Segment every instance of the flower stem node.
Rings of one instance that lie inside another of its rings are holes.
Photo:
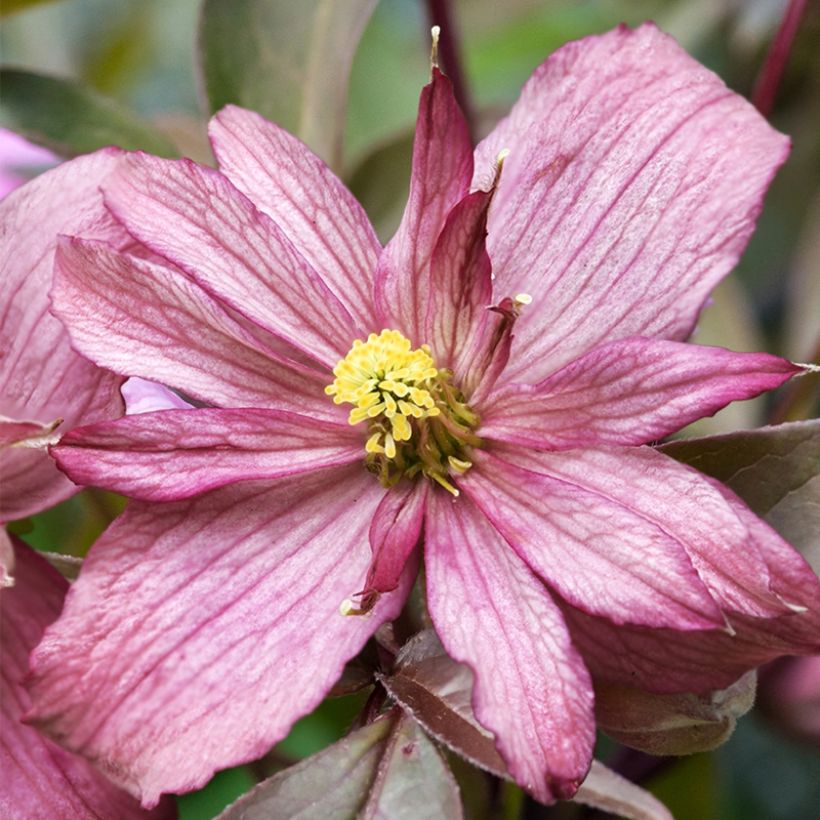
[[[462,475],[470,468],[469,448],[480,445],[480,440],[473,432],[479,421],[452,380],[452,372],[436,367],[428,345],[413,349],[410,341],[396,330],[384,329],[379,334],[371,333],[366,341],[356,340],[348,353],[333,370],[335,381],[324,389],[336,404],[347,403],[354,405],[348,419],[352,426],[366,421],[369,434],[365,444],[366,463],[386,487],[394,486],[402,476],[413,478],[421,474],[434,481],[457,497],[458,491],[448,479],[451,474]]]

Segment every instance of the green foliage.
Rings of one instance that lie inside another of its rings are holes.
[[[200,820],[213,817],[223,809],[255,785],[255,779],[246,767],[237,767],[217,773],[203,790],[187,794],[177,798],[178,820]]]
[[[298,136],[333,167],[340,167],[349,71],[361,34],[376,4],[376,0],[349,0],[342,4],[327,0],[308,0],[294,4],[283,0],[205,0],[202,7],[199,35],[199,62],[202,80],[210,110],[214,112],[230,102],[255,110]]]
[[[65,157],[70,157],[111,145],[131,150],[139,149],[163,156],[176,155],[175,147],[159,131],[119,104],[73,81],[16,69],[5,68],[0,71],[0,125],[18,132],[33,142],[44,146]]]

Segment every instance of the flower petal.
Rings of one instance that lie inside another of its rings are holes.
[[[496,307],[492,305],[492,273],[490,260],[485,247],[487,215],[498,176],[488,191],[477,191],[467,195],[453,207],[435,244],[429,266],[429,282],[423,290],[429,293],[426,326],[423,337],[431,347],[437,366],[451,369],[455,374],[457,384],[471,403],[479,402],[490,389],[507,363],[510,349],[512,327],[518,316],[517,306],[509,297]]]
[[[476,149],[476,180],[503,147],[511,150],[489,222],[489,247],[499,293],[530,292],[533,306],[523,316],[507,375],[512,380],[534,382],[602,342],[637,335],[683,340],[690,334],[708,293],[736,263],[750,236],[768,183],[788,152],[788,140],[774,131],[746,100],[728,90],[720,79],[688,56],[672,39],[649,24],[632,31],[625,28],[565,45],[535,71],[510,114]]]
[[[142,154],[130,154],[104,186],[105,203],[128,231],[152,250],[173,262],[213,295],[261,327],[331,369],[348,350],[355,330],[351,316],[276,224],[219,173],[187,160],[164,160]]]
[[[505,453],[505,460],[485,452],[474,453],[474,467],[458,480],[458,486],[470,497],[527,564],[569,602],[585,611],[607,617],[615,622],[698,630],[725,624],[722,614],[694,569],[682,543],[653,518],[578,480],[555,477],[536,456],[523,460]],[[629,487],[634,492],[642,492],[641,487]]]
[[[396,589],[404,568],[413,549],[418,545],[421,534],[429,481],[403,481],[386,493],[374,516],[369,532],[369,539],[373,556],[364,589],[365,594],[372,589],[380,593]]]
[[[657,440],[695,420],[714,413],[732,401],[746,399],[777,387],[802,370],[782,358],[766,354],[737,353],[719,348],[635,337],[599,346],[536,385],[508,384],[496,391],[482,416],[481,436],[520,445],[553,450],[601,444],[643,444]]]
[[[121,386],[121,393],[126,405],[126,415],[136,415],[159,410],[178,409],[191,409],[192,405],[164,386],[138,377],[131,377]]]
[[[3,779],[0,807],[5,817],[79,818],[90,820],[103,817],[122,818],[172,817],[176,814],[170,801],[150,814],[142,810],[132,797],[119,789],[82,759],[53,744],[33,728],[22,723],[21,719],[30,706],[30,698],[21,684],[28,671],[28,655],[40,639],[44,629],[59,616],[68,584],[43,558],[19,541],[15,539],[16,567],[14,588],[0,590],[0,616],[3,626],[3,639],[0,645],[2,675],[0,679],[0,720],[2,724],[0,757]]]
[[[14,586],[14,574],[13,576],[15,561],[12,543],[4,527],[0,527],[0,590],[5,587]]]
[[[58,464],[76,483],[101,487],[141,500],[166,501],[187,498],[224,485],[246,480],[282,478],[354,462],[362,458],[363,444],[361,434],[350,427],[274,410],[245,409],[202,409],[158,411],[76,429],[66,435],[50,450]]]
[[[614,624],[605,618],[596,617],[562,602],[562,608],[574,642],[595,678],[659,693],[701,692],[728,687],[744,673],[784,654],[817,654],[820,650],[816,621],[812,625],[815,631],[814,643],[794,640],[792,623],[798,623],[803,616],[797,613],[767,619],[736,615],[731,618],[734,635],[720,629],[689,632]]]
[[[196,789],[207,781],[216,769],[259,757],[287,733],[294,721],[314,708],[378,626],[398,613],[412,581],[410,572],[398,591],[383,596],[369,617],[342,617],[338,605],[361,581],[370,559],[366,531],[385,490],[359,466],[317,473],[280,483],[256,482],[219,489],[193,500],[158,505],[133,502],[92,548],[59,621],[50,629],[33,656],[31,720],[69,748],[80,752],[151,807],[163,792]]]
[[[423,337],[428,308],[427,272],[434,246],[450,209],[468,193],[472,168],[472,150],[468,127],[454,97],[451,82],[434,66],[431,81],[421,92],[414,143],[409,198],[399,228],[384,250],[376,272],[375,289],[376,306],[384,326],[397,328],[417,346],[427,341]]]
[[[767,526],[717,482],[651,448],[605,448],[537,454],[517,452],[512,458],[516,464],[576,485],[636,514],[655,525],[682,546],[712,597],[723,611],[763,617],[786,614],[793,611],[787,602],[790,584],[800,585],[800,570],[795,565],[805,566],[805,562]],[[780,561],[794,573],[786,579],[778,569]],[[772,550],[777,550],[775,561],[764,557]],[[781,588],[775,588],[775,579],[780,576]],[[800,595],[798,603],[802,603],[805,595]]]
[[[709,483],[722,494],[748,531],[747,541],[735,550],[760,553],[767,567],[770,588],[793,607],[788,613],[771,617],[757,617],[733,612],[728,618],[733,632],[711,630],[695,633],[683,633],[665,629],[655,630],[629,626],[616,626],[606,619],[591,616],[559,601],[566,616],[575,642],[596,678],[656,692],[703,692],[727,687],[742,674],[782,655],[793,654],[820,654],[820,582],[807,563],[766,524],[751,513],[730,490],[709,478]]]
[[[101,243],[66,237],[58,249],[53,301],[55,313],[65,321],[75,347],[97,363],[122,373],[159,381],[199,400],[217,405],[271,407],[307,412],[318,417],[338,419],[342,416],[322,392],[327,381],[322,375],[260,346],[221,306],[181,273],[133,256],[116,253]]]
[[[377,327],[373,304],[373,279],[381,247],[364,209],[324,162],[299,140],[254,112],[230,104],[212,119],[209,128],[212,146],[222,172],[261,210],[274,220],[315,271],[320,271],[325,282],[364,332]]]
[[[430,494],[426,530],[426,563],[428,598],[432,618],[443,644],[454,659],[471,666],[475,674],[473,705],[479,722],[494,733],[499,750],[516,781],[543,803],[572,796],[590,766],[594,736],[591,685],[584,664],[571,644],[562,617],[543,584],[528,569],[469,500],[436,491]]]
[[[429,267],[429,279],[430,301],[424,338],[431,345],[437,366],[451,369],[460,377],[467,369],[479,329],[487,322],[487,309],[492,301],[492,274],[490,260],[485,247],[487,214],[492,198],[492,191],[475,191],[456,204],[450,212],[433,249]]]
[[[0,371],[0,416],[48,424],[61,417],[70,425],[113,417],[122,413],[122,402],[118,390],[121,378],[98,368],[72,350],[64,326],[48,312],[54,250],[57,234],[77,227],[102,205],[96,189],[117,163],[122,153],[111,148],[65,163],[10,194],[0,204],[0,302],[3,306],[0,324],[0,349],[3,353]],[[23,451],[16,448],[0,454],[3,490],[0,494],[0,522],[25,517],[55,504],[77,490],[57,469],[44,451]]]

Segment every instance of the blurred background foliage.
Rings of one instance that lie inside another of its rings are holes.
[[[261,0],[205,0],[214,16],[200,26],[201,0],[3,0],[0,48],[5,71],[0,86],[0,123],[24,131],[66,157],[112,140],[110,129],[121,135],[121,144],[212,162],[205,131],[209,106],[231,98],[248,101],[292,129],[305,126],[305,68],[298,45],[288,44],[300,7],[311,8],[318,3],[268,3],[280,10],[254,18]],[[820,312],[820,4],[808,2],[770,119],[794,140],[792,156],[773,184],[757,232],[736,274],[719,289],[703,317],[696,340],[743,350],[768,350],[802,361],[817,361]],[[548,53],[566,41],[608,29],[621,22],[634,25],[651,18],[740,93],[748,98],[788,2],[784,0],[491,0],[463,0],[450,6],[478,137],[506,112],[526,78]],[[389,237],[404,208],[417,97],[429,73],[429,4],[412,0],[339,0],[333,13],[359,15],[346,42],[332,25],[313,44],[322,67],[352,62],[346,119],[338,102],[313,112],[314,123],[299,133],[329,158],[366,207],[383,240]],[[744,820],[811,820],[820,805],[820,757],[752,713],[722,749],[678,761],[665,761],[643,773],[643,782],[681,818]],[[316,751],[344,734],[362,706],[361,695],[330,700],[297,724],[290,736],[262,762],[221,773],[203,791],[179,798],[180,816],[186,820],[209,818],[263,776]],[[118,497],[92,490],[13,528],[37,548],[81,556],[124,503]],[[685,432],[702,435],[815,416],[818,408],[818,378],[812,376],[772,397],[736,405]],[[549,817],[589,816],[569,804],[550,811],[524,803],[514,787],[505,786],[494,798],[503,817]],[[245,84],[241,89],[218,87],[220,60],[238,56]],[[454,767],[474,802],[488,799],[463,766]],[[33,77],[28,72],[62,78],[63,83]],[[243,13],[254,27],[243,32]],[[351,48],[363,26],[359,48]]]

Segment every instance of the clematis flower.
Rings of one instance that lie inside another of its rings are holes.
[[[4,128],[0,128],[0,200],[39,172],[57,163],[58,159],[53,153],[46,149],[31,143],[19,135]]]
[[[0,788],[0,813],[4,816],[78,817],[149,817],[133,798],[118,788],[82,758],[61,749],[21,720],[31,702],[23,686],[29,655],[45,629],[59,614],[68,584],[43,558],[4,530],[3,522],[41,512],[79,489],[56,468],[45,447],[62,417],[70,424],[108,419],[122,413],[121,376],[98,368],[71,349],[64,326],[48,312],[52,265],[58,231],[76,231],[97,208],[98,185],[119,160],[116,152],[106,151],[69,162],[4,198],[0,205],[0,257],[3,273],[0,288],[4,313],[0,333],[0,472],[0,611],[2,674],[0,681],[0,768],[4,774]],[[174,817],[173,805],[165,801],[149,816]],[[5,156],[5,135],[0,134],[1,149]]]
[[[0,204],[0,304],[4,305],[0,329],[0,470],[3,479],[0,494],[0,523],[35,514],[67,498],[79,489],[58,470],[46,450],[46,443],[61,422],[66,428],[122,415],[122,400],[118,391],[123,378],[96,366],[72,350],[65,327],[49,311],[49,294],[57,233],[77,231],[98,209],[98,186],[119,160],[115,151],[105,151],[64,164],[5,197]]]
[[[409,200],[397,234],[382,250],[363,211],[339,180],[302,143],[252,112],[228,106],[210,124],[219,170],[137,154],[128,156],[102,185],[105,231],[61,239],[52,302],[77,348],[102,367],[165,384],[196,404],[78,428],[51,450],[72,480],[111,488],[135,499],[93,548],[63,612],[33,655],[32,720],[65,746],[85,755],[150,807],[162,792],[197,788],[219,768],[260,756],[318,703],[377,627],[400,612],[423,552],[429,613],[448,653],[474,673],[473,706],[515,779],[540,801],[570,797],[589,769],[595,730],[591,679],[659,694],[725,689],[749,669],[778,654],[817,651],[819,583],[800,557],[724,487],[646,445],[727,404],[778,386],[801,370],[783,359],[686,344],[708,293],[736,262],[751,233],[767,185],[787,152],[787,143],[744,101],[651,25],[569,43],[537,69],[512,111],[473,152],[449,82],[436,68],[420,97]]]
[[[0,589],[0,621],[2,625],[0,693],[0,716],[3,742],[0,751],[3,779],[0,789],[0,812],[6,817],[90,818],[115,817],[130,820],[134,818],[167,818],[177,816],[172,801],[166,800],[150,814],[144,811],[132,796],[119,789],[82,759],[57,746],[20,720],[31,702],[21,683],[27,672],[28,654],[39,640],[45,627],[59,615],[68,584],[46,560],[17,539],[7,539],[4,530],[0,529],[0,558],[4,541],[7,550],[14,553],[15,583],[12,588]]]

